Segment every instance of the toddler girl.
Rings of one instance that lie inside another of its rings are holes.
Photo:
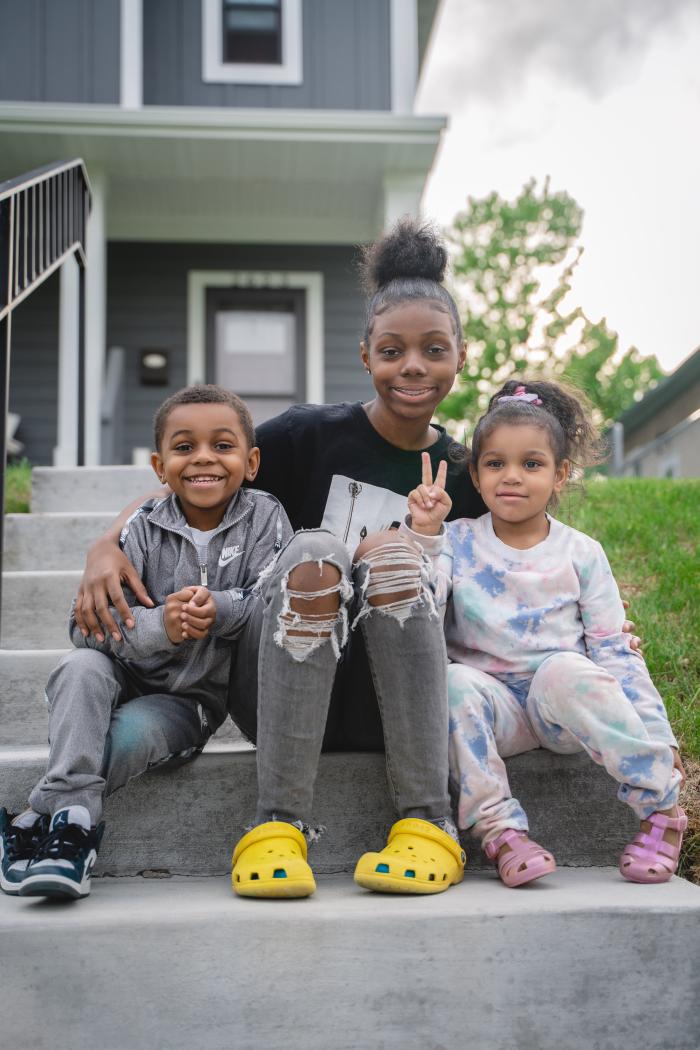
[[[606,557],[599,543],[548,515],[560,492],[580,468],[600,460],[601,444],[580,399],[554,383],[510,381],[496,394],[474,432],[470,472],[489,512],[476,519],[463,518],[441,526],[450,509],[441,466],[433,484],[430,464],[424,459],[422,484],[409,495],[410,517],[404,527],[432,558],[438,600],[446,606],[445,628],[449,658],[450,772],[458,792],[458,821],[460,828],[473,828],[506,886],[520,886],[555,871],[555,860],[549,852],[529,839],[526,814],[509,789],[503,758],[541,746],[561,754],[584,750],[620,783],[618,797],[630,805],[641,820],[641,829],[620,857],[620,872],[634,882],[666,882],[676,870],[686,815],[677,805],[682,769],[664,706],[642,659],[622,632],[624,610]]]

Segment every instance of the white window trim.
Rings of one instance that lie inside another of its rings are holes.
[[[304,291],[306,301],[305,332],[305,399],[307,403],[323,404],[325,391],[324,374],[324,297],[323,274],[319,272],[287,271],[189,271],[188,276],[187,319],[187,385],[205,382],[206,370],[206,290],[211,287],[262,289],[287,289]]]
[[[281,0],[282,26],[282,61],[280,65],[268,64],[226,63],[222,61],[222,13],[221,0],[202,0],[202,77],[205,82],[218,83],[298,85],[302,83],[302,0]]]

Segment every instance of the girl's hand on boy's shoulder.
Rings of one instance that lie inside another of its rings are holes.
[[[209,590],[201,586],[190,586],[170,595],[165,599],[164,614],[164,626],[169,639],[176,645],[189,638],[200,639],[205,637],[216,618],[216,605]]]
[[[411,530],[424,535],[437,535],[452,506],[451,498],[445,490],[447,467],[446,461],[441,461],[434,481],[432,475],[432,466],[429,454],[425,452],[422,455],[422,483],[408,494],[408,506],[411,517]]]

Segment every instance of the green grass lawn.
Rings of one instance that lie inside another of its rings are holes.
[[[700,481],[653,479],[611,479],[588,481],[585,495],[563,502],[558,516],[600,541],[606,551],[622,595],[630,603],[629,616],[636,624],[636,633],[641,636],[648,668],[666,703],[669,715],[684,753],[700,760]]]
[[[5,498],[5,513],[29,513],[30,505],[31,475],[31,464],[25,459],[18,463],[9,464],[6,473]]]
[[[688,773],[688,783],[682,800],[690,819],[682,871],[700,883],[700,481],[660,479],[594,479],[588,482],[583,497],[577,494],[563,501],[557,516],[599,540],[606,551],[622,595],[630,604],[629,614],[643,642],[644,653],[652,678],[664,698]]]

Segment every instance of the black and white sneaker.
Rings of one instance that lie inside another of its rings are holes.
[[[104,823],[100,823],[96,828],[87,829],[79,823],[72,822],[73,811],[81,807],[72,807],[58,811],[53,816],[47,836],[41,841],[28,865],[19,890],[20,896],[39,896],[77,899],[89,896],[91,885],[91,872],[96,860],[104,829]]]
[[[3,807],[0,811],[0,889],[8,895],[19,895],[19,887],[25,876],[27,867],[39,844],[49,831],[49,816],[40,816],[32,826],[24,828],[13,825],[12,821],[17,818]]]

